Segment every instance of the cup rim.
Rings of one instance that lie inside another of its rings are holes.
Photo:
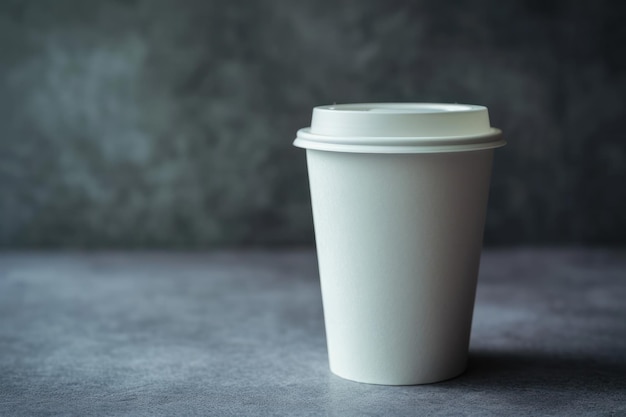
[[[462,136],[441,136],[419,137],[377,136],[347,137],[320,135],[312,133],[310,126],[298,130],[294,146],[301,148],[315,150],[354,153],[431,153],[458,152],[491,149],[505,146],[507,142],[502,137],[502,130],[492,127],[485,134]]]

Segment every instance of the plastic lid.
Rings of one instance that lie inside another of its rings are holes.
[[[487,108],[483,106],[458,104],[420,103],[363,103],[319,106],[313,109],[311,127],[299,129],[294,145],[303,148],[328,151],[367,153],[409,153],[454,152],[495,148],[507,144],[501,137],[501,131],[490,126]]]

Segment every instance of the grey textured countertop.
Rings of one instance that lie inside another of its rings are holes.
[[[474,320],[468,371],[459,377],[436,385],[393,387],[360,384],[340,379],[328,371],[316,261],[313,250],[272,252],[258,251],[195,253],[150,252],[92,253],[70,252],[6,253],[0,254],[0,415],[244,415],[384,415],[626,415],[626,250],[487,250],[483,256]]]

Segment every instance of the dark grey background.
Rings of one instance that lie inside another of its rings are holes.
[[[626,190],[624,186],[626,91],[626,9],[619,1],[405,1],[267,0],[262,1],[150,0],[124,1],[1,1],[0,10],[0,245],[7,247],[60,246],[93,247],[188,247],[311,243],[313,238],[304,152],[290,146],[296,130],[308,124],[313,105],[367,101],[437,101],[488,105],[493,125],[503,129],[510,144],[497,152],[486,235],[486,244],[626,244]]]

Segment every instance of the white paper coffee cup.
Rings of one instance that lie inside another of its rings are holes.
[[[311,127],[298,130],[295,146],[306,148],[330,367],[340,377],[360,382],[391,385],[408,385],[436,382],[456,376],[465,371],[490,178],[493,149],[504,145],[500,130],[490,127],[487,109],[481,106],[452,104],[412,103],[373,103],[324,106],[314,108]]]

